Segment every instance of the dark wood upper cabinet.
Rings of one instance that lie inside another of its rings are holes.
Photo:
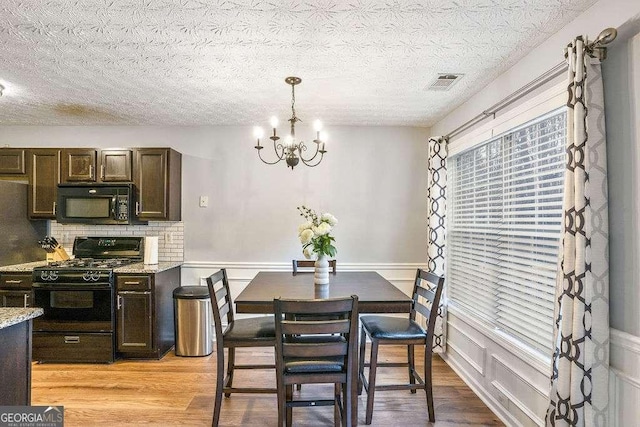
[[[100,180],[104,182],[132,182],[132,155],[130,150],[101,150],[100,155]]]
[[[181,154],[172,149],[166,148],[142,148],[135,149],[134,180],[138,194],[136,210],[138,218],[142,220],[156,220],[179,221],[181,217]]]
[[[0,175],[9,175],[13,177],[18,176],[26,176],[26,149],[8,148],[0,148]]]
[[[130,150],[110,150],[112,149],[101,150],[89,148],[71,148],[62,150],[62,182],[132,182],[132,155]]]
[[[57,192],[57,186],[60,182],[60,149],[28,149],[28,159],[29,197],[28,201],[29,217],[33,219],[55,219],[55,215]]]
[[[89,148],[71,148],[62,150],[61,168],[62,170],[62,182],[96,182],[96,176],[97,150]]]

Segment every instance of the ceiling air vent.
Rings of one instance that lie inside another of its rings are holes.
[[[446,91],[450,89],[462,76],[462,74],[439,74],[436,80],[430,85],[425,88],[425,90],[434,91]]]

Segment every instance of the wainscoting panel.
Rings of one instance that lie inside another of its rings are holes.
[[[635,336],[615,329],[611,329],[610,337],[611,341],[610,380],[610,420],[612,426],[640,426],[640,337]]]
[[[448,324],[448,333],[450,338],[447,344],[451,350],[458,354],[465,362],[482,376],[485,374],[486,347],[469,333],[465,331],[463,327],[459,326],[455,319],[452,321],[450,320]]]
[[[489,407],[508,425],[533,427],[544,425],[544,417],[548,398],[550,359],[545,361],[543,356],[520,345],[501,332],[457,306],[450,304],[447,323],[448,345],[447,353],[443,358]]]

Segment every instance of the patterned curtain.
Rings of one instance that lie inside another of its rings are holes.
[[[429,178],[428,187],[428,270],[438,275],[445,275],[445,267],[446,197],[446,175],[447,141],[443,138],[429,138],[429,155],[428,174]],[[446,348],[446,330],[445,326],[446,316],[446,280],[445,289],[438,311],[438,317],[436,321],[433,345],[433,351],[437,353],[444,353]]]
[[[600,65],[587,54],[585,41],[580,37],[569,45],[565,55],[569,65],[568,98],[568,130],[564,198],[564,226],[556,287],[553,366],[550,401],[546,419],[547,426],[608,426],[608,365],[609,361],[608,266],[608,222],[605,135],[603,93]]]

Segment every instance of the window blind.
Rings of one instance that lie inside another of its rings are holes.
[[[448,162],[449,177],[448,232],[448,298],[487,320],[496,327],[543,351],[551,349],[555,282],[562,221],[562,205],[564,178],[566,127],[566,112],[562,110],[551,113],[451,157]]]

